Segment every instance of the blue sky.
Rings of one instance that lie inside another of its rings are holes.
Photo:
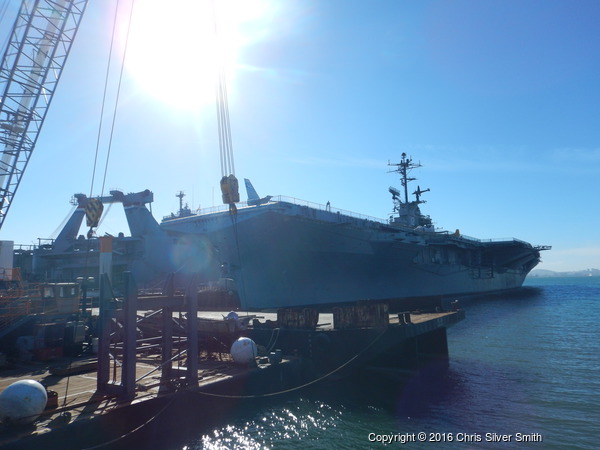
[[[438,227],[480,238],[515,237],[536,244],[553,245],[553,250],[544,253],[541,268],[556,270],[600,268],[599,186],[600,174],[600,1],[482,1],[246,0],[218,2],[222,36],[228,46],[221,57],[226,68],[237,178],[250,178],[260,195],[286,195],[385,219],[393,209],[388,187],[399,183],[386,164],[406,152],[424,165],[416,174],[420,188],[430,188],[422,209]],[[175,0],[154,14],[136,8],[124,75],[105,188],[134,192],[148,188],[154,192],[153,214],[159,219],[177,209],[176,192],[183,190],[192,209],[218,204],[220,171],[215,110],[211,94],[211,59],[194,39],[209,39],[200,32],[211,26],[197,18],[205,14]],[[91,1],[40,138],[0,236],[20,244],[37,243],[37,238],[51,238],[72,209],[68,201],[75,192],[89,193],[115,1]],[[125,230],[123,214],[115,205],[99,231],[114,234]],[[129,2],[123,1],[116,52],[122,52]],[[110,118],[105,120],[99,166],[104,167]],[[114,100],[119,57],[114,57],[109,97]],[[99,195],[103,173],[98,171],[93,194]],[[0,22],[4,34],[10,20]],[[165,66],[172,71],[158,77]]]

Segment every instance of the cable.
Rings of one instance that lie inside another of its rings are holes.
[[[270,352],[275,346],[279,337],[280,329],[279,327],[272,329],[272,333],[269,342],[266,347],[266,349],[267,353],[271,353]]]
[[[224,70],[222,62],[218,60],[218,75],[216,88],[217,94],[216,105],[221,167],[222,177],[232,174],[235,175],[235,171],[233,155],[233,148],[229,115],[228,100]],[[218,45],[219,39],[219,35],[217,23],[217,16],[215,3],[214,0],[211,2],[212,6],[214,31],[216,45]],[[217,55],[219,55],[219,51],[216,51]]]
[[[187,390],[191,393],[213,397],[224,398],[240,399],[263,398],[286,394],[305,388],[321,381],[341,370],[361,356],[375,344],[383,335],[388,330],[385,327],[372,342],[357,354],[340,366],[326,374],[314,380],[299,386],[285,390],[272,393],[256,395],[227,395]],[[94,446],[85,448],[85,450],[92,450],[102,448],[113,444],[130,436],[149,424],[153,421],[169,407],[175,399],[174,394],[166,405],[152,417],[142,424],[125,434],[104,443]]]
[[[130,12],[125,40],[125,47],[123,53],[119,78],[114,108],[110,134],[104,174],[101,192],[103,196],[105,184],[113,138],[116,119],[119,99],[120,95],[125,64],[128,46],[132,20],[134,7],[135,7],[135,0],[133,0]]]
[[[63,399],[63,408],[65,408],[67,404],[67,398],[68,394],[71,375],[71,370],[74,359],[74,355],[72,353],[70,356],[68,368],[68,373],[64,396]],[[78,312],[76,316],[76,322],[75,328],[73,331],[74,336],[72,337],[74,342],[77,335],[77,329],[79,325],[80,319],[80,312]],[[63,412],[62,414],[65,415],[69,413]]]
[[[69,219],[70,219],[77,207],[75,204],[72,208],[55,230],[50,234],[50,238],[55,239],[63,228]]]
[[[116,96],[113,112],[107,153],[100,196],[103,196],[108,168],[118,108],[124,70],[129,40],[134,7],[135,7],[135,0],[132,0],[125,40],[125,46],[122,57]],[[116,29],[120,0],[117,0],[114,13],[112,34],[109,52],[109,58],[107,66],[100,117],[100,121],[98,130],[95,154],[90,192],[90,197],[92,197],[99,151],[100,143],[108,86],[114,44],[116,33]]]
[[[9,3],[9,0],[4,0],[0,6],[0,24],[3,24],[2,23],[7,16],[6,15]],[[11,36],[11,32],[8,32],[0,49],[3,53],[4,52],[8,45]],[[5,28],[4,25],[3,28]]]
[[[8,5],[8,0],[4,0],[0,5],[0,22],[4,19]]]
[[[83,450],[90,450],[102,448],[113,444],[117,442],[130,436],[149,424],[153,421],[169,407],[174,401],[175,397],[173,396],[165,406],[153,416],[145,422],[141,424],[137,427],[130,431],[118,437],[104,443],[91,447],[87,447]]]
[[[101,135],[106,99],[108,88],[108,84],[111,65],[113,48],[116,32],[116,27],[120,0],[117,0],[115,7],[113,21],[113,25],[111,41],[109,50],[109,54],[105,78],[104,89],[101,108],[99,125],[98,129],[95,153],[89,198],[91,198],[93,194],[93,189],[95,178]]]
[[[108,215],[114,203],[110,202],[112,203],[108,203],[108,207],[103,213],[100,219],[98,226],[99,227],[101,226],[105,219]]]
[[[195,394],[221,398],[244,399],[261,398],[281,395],[293,392],[307,387],[322,381],[341,370],[361,356],[375,344],[383,335],[388,330],[385,327],[380,334],[367,346],[357,354],[347,361],[338,367],[324,375],[316,379],[301,385],[288,389],[271,393],[255,395],[235,395],[217,394],[199,391],[189,391]]]
[[[240,294],[240,302],[242,298],[247,298],[246,295],[245,283],[243,265],[241,260],[241,256],[239,240],[238,223],[237,218],[237,214],[230,214],[232,222],[232,226],[235,238],[236,249],[238,258],[239,268]]]

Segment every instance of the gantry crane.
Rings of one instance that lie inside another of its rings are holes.
[[[0,230],[33,151],[45,118],[85,10],[88,0],[24,0],[21,6],[0,66]]]

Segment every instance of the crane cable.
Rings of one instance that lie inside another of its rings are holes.
[[[114,12],[112,34],[107,65],[102,103],[96,145],[89,199],[85,208],[86,212],[87,225],[91,227],[88,232],[88,246],[85,258],[84,267],[88,268],[91,245],[90,239],[93,233],[93,228],[98,226],[103,210],[103,206],[100,199],[92,198],[96,169],[98,158],[106,98],[108,89],[108,85],[114,42],[116,34],[116,29],[120,0],[117,0]],[[121,68],[114,108],[113,112],[112,123],[105,166],[102,188],[100,197],[103,196],[106,177],[115,123],[125,59],[127,51],[127,43],[131,26],[131,19],[135,0],[133,0],[130,13],[125,46],[121,62]],[[70,376],[68,376],[63,402],[63,406],[66,406],[67,399],[69,388]],[[71,367],[74,358],[70,357],[69,368]],[[75,322],[79,325],[79,312]]]
[[[4,20],[5,19],[7,10],[9,5],[9,1],[8,0],[4,0],[0,5],[0,26]],[[3,53],[8,44],[11,34],[7,33],[3,42],[0,48],[0,51]]]
[[[102,130],[106,100],[108,89],[109,76],[110,72],[114,42],[117,19],[117,14],[119,6],[119,0],[117,0],[114,11],[112,35],[109,49],[109,53],[105,77],[104,87],[101,108],[100,113],[100,117],[97,135],[95,153],[89,197],[92,198],[94,185],[99,152]]]
[[[220,66],[219,71],[217,85],[217,114],[221,163],[221,174],[224,176],[235,173],[231,132],[227,94],[227,90],[225,82],[224,70]]]
[[[233,152],[233,147],[229,114],[228,99],[225,77],[225,72],[222,61],[219,58],[217,62],[218,70],[216,85],[216,106],[221,167],[221,183],[222,199],[224,204],[229,204],[232,215],[236,212],[235,203],[239,201],[239,190],[237,178],[235,176],[235,170]],[[220,43],[216,8],[214,0],[212,4],[214,33],[215,37],[215,44],[217,48]],[[216,50],[217,59],[220,52]]]
[[[91,227],[88,232],[88,248],[86,253],[84,267],[88,268],[91,245],[90,239],[93,233],[93,228],[98,226],[102,214],[103,208],[101,200],[92,198],[96,169],[98,158],[106,98],[108,89],[108,85],[114,42],[116,34],[116,29],[120,0],[117,0],[114,12],[112,33],[108,59],[101,110],[95,153],[89,199],[86,207],[87,225]],[[100,197],[103,196],[114,130],[118,106],[120,91],[124,69],[125,58],[127,53],[127,46],[131,25],[135,0],[133,0],[131,6],[127,30],[125,45],[121,61],[121,67],[114,107],[108,147],[105,165],[102,187]],[[63,403],[66,405],[70,377],[68,377]],[[73,361],[72,357],[68,367],[70,367]],[[77,318],[77,323],[79,323],[79,314]]]
[[[110,135],[106,160],[101,195],[103,195],[105,186],[106,177],[108,169],[108,166],[114,133],[115,124],[116,122],[117,112],[121,89],[126,57],[127,53],[133,15],[133,11],[135,6],[135,0],[132,0],[131,7],[127,27],[124,50],[121,61],[121,65],[116,96],[112,119]],[[115,32],[113,28],[113,40]]]
[[[216,56],[218,69],[216,91],[217,99],[216,103],[220,153],[221,165],[221,175],[226,176],[230,174],[235,174],[233,155],[233,149],[229,116],[227,90],[225,80],[225,73],[223,64],[219,57],[220,53],[217,47]],[[215,44],[218,48],[220,42],[217,15],[215,2],[212,3]]]
[[[103,206],[100,200],[92,198],[93,194],[95,180],[102,133],[105,107],[107,102],[108,85],[110,76],[112,57],[117,25],[120,0],[117,0],[114,11],[112,33],[109,51],[100,116],[96,142],[94,161],[91,180],[89,200],[86,209],[87,224],[90,228],[88,233],[88,237],[92,237],[93,228],[98,227],[101,216],[102,216]],[[126,57],[135,1],[133,0],[131,4],[123,54],[121,60],[121,65],[112,117],[108,146],[105,164],[100,197],[104,195],[105,186],[116,120]]]

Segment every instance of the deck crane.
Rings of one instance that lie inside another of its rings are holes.
[[[4,53],[0,69],[0,230],[33,151],[42,126],[85,10],[88,0],[24,0],[14,24],[8,44]]]

